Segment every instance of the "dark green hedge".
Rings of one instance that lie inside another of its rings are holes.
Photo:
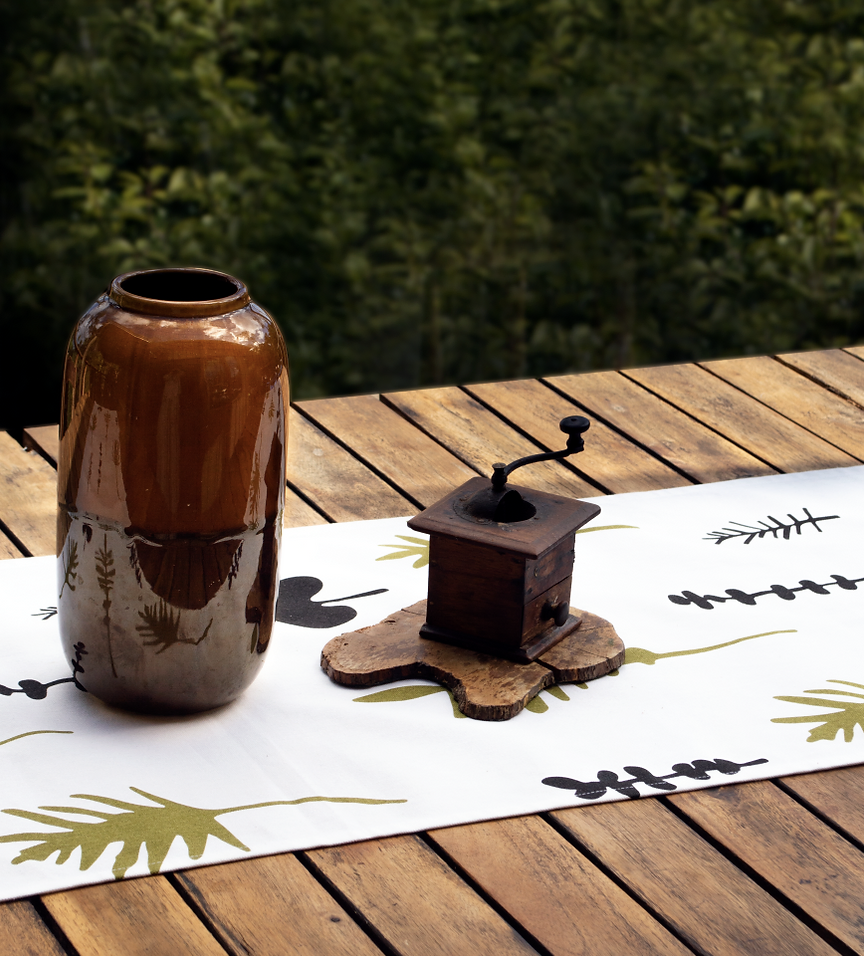
[[[167,264],[202,264],[235,273],[281,322],[291,353],[295,397],[844,344],[864,338],[864,16],[853,2],[618,0],[122,0],[1,0],[3,47],[0,317],[2,324],[2,426],[56,419],[56,376],[63,344],[77,313],[121,270]]]

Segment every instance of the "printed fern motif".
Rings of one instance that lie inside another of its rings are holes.
[[[64,731],[50,730],[38,730],[21,733],[7,739],[0,741],[0,747],[18,740],[32,736],[46,734],[70,734],[74,733],[73,731],[63,730]]]
[[[407,546],[395,543],[378,545],[381,547],[398,549],[392,553],[378,557],[376,561],[416,558],[412,566],[418,569],[429,565],[429,541],[425,539],[401,535],[396,535],[397,539],[408,542]],[[605,526],[595,526],[578,529],[576,534],[619,529],[638,529],[637,526],[623,525],[609,525]]]
[[[748,525],[735,521],[729,521],[735,528],[724,528],[719,531],[710,532],[703,540],[712,540],[718,545],[726,541],[736,538],[745,538],[744,543],[749,545],[754,539],[761,539],[770,535],[776,540],[781,533],[784,540],[789,540],[793,530],[800,536],[804,526],[811,525],[822,534],[818,522],[837,519],[838,515],[814,517],[807,508],[803,508],[806,518],[796,518],[791,513],[787,515],[789,522],[784,523],[769,515],[767,519],[770,524],[760,520],[756,526]]]
[[[234,834],[216,820],[218,816],[239,811],[274,806],[293,806],[311,802],[350,803],[373,805],[404,803],[404,799],[390,800],[344,797],[309,796],[293,800],[281,800],[217,809],[199,808],[176,803],[131,786],[132,791],[149,800],[152,804],[138,804],[90,794],[72,794],[71,799],[88,801],[117,811],[71,806],[47,806],[38,808],[47,813],[5,808],[4,813],[58,829],[51,831],[34,831],[0,836],[0,843],[26,842],[32,845],[21,850],[13,864],[31,861],[45,862],[56,853],[58,865],[67,861],[77,848],[81,851],[80,870],[85,871],[95,863],[111,844],[121,843],[112,868],[115,879],[121,880],[138,859],[141,848],[145,848],[150,874],[158,873],[175,838],[183,839],[191,860],[201,859],[209,836],[243,851],[250,851]],[[52,814],[63,814],[95,818],[97,822],[69,818]]]
[[[376,692],[353,699],[353,702],[375,703],[394,702],[411,700],[439,693],[445,693],[449,696],[454,718],[463,718],[467,716],[461,712],[451,691],[443,686],[415,685],[407,685]]]
[[[658,660],[706,653],[732,646],[744,642],[774,635],[797,633],[797,629],[783,629],[745,636],[717,644],[702,647],[663,652],[657,652],[637,647],[628,647],[625,652],[624,665],[638,663],[653,666]],[[374,703],[404,702],[448,690],[441,686],[417,685],[405,685],[382,690],[353,699],[353,702]],[[525,705],[525,710],[531,713],[540,714],[549,711],[549,705],[541,695],[547,694],[561,701],[568,702],[571,698],[560,685],[554,684],[543,689]],[[466,717],[459,710],[452,692],[447,691],[450,697],[454,717]],[[571,685],[581,690],[587,690],[590,683],[582,681]],[[617,668],[609,672],[606,676],[617,677],[621,670]]]
[[[391,560],[413,557],[417,558],[412,566],[416,568],[421,568],[429,564],[429,540],[401,535],[395,535],[402,541],[408,542],[408,545],[390,544],[379,545],[379,547],[396,548],[395,552],[377,558],[376,561]]]
[[[781,701],[813,707],[840,708],[825,713],[788,717],[773,718],[771,722],[782,723],[818,723],[819,725],[810,731],[807,742],[815,742],[821,740],[834,740],[838,733],[842,732],[846,743],[852,742],[856,725],[864,730],[864,694],[832,689],[805,690],[805,694],[818,694],[847,698],[847,700],[835,700],[817,697],[805,697],[779,696],[774,698]],[[848,681],[836,680],[828,680],[829,683],[844,685],[864,690],[864,685]]]

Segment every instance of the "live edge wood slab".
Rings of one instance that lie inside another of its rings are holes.
[[[321,666],[334,682],[346,686],[367,687],[406,678],[424,678],[440,683],[451,691],[461,712],[469,718],[494,721],[507,720],[519,713],[541,690],[553,684],[585,682],[607,674],[623,664],[625,648],[610,622],[592,613],[573,609],[573,615],[582,621],[572,633],[531,663],[523,664],[420,637],[419,631],[426,618],[426,604],[423,600],[390,616],[377,624],[333,638],[322,650]]]

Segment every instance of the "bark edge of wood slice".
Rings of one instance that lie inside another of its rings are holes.
[[[408,678],[421,678],[439,683],[451,691],[461,712],[472,719],[499,721],[510,719],[521,711],[545,687],[562,683],[579,683],[596,679],[617,669],[624,662],[625,646],[610,622],[588,611],[571,609],[583,619],[578,628],[532,663],[523,664],[420,637],[419,631],[426,618],[426,604],[424,600],[392,614],[377,624],[332,638],[322,649],[321,667],[334,683],[352,687],[369,687]]]

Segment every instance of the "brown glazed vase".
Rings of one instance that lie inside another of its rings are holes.
[[[231,701],[249,685],[262,665],[273,625],[284,496],[288,382],[287,354],[281,333],[271,317],[251,301],[245,285],[233,277],[203,269],[164,269],[123,274],[80,318],[70,338],[65,363],[58,471],[58,614],[64,651],[80,686],[109,704],[147,713],[176,714],[206,710]]]

